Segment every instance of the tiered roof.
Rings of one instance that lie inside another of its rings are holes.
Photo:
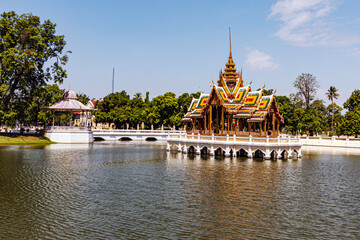
[[[185,121],[190,121],[194,118],[200,118],[204,117],[204,110],[209,107],[211,102],[216,101],[222,105],[228,113],[233,115],[236,118],[247,118],[249,121],[254,122],[263,121],[270,110],[270,108],[274,103],[275,112],[279,117],[281,122],[283,122],[281,115],[279,114],[274,95],[264,96],[264,92],[262,88],[260,91],[251,91],[250,83],[248,86],[243,87],[242,70],[239,72],[236,71],[235,64],[232,58],[231,43],[230,44],[230,51],[229,58],[224,71],[220,70],[218,83],[217,87],[214,83],[210,94],[205,94],[201,93],[199,99],[193,99],[187,113],[182,120]]]

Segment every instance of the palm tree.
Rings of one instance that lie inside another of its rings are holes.
[[[134,94],[134,98],[138,99],[142,99],[142,93],[138,92]]]
[[[334,104],[334,99],[337,99],[339,96],[338,92],[337,94],[338,89],[336,87],[332,86],[331,85],[327,93],[326,92],[326,96],[327,96],[330,101],[331,99],[332,105],[332,122],[331,129],[333,134],[333,128],[334,112],[334,107],[333,102]]]

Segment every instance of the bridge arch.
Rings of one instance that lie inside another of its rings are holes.
[[[264,158],[265,157],[265,153],[260,149],[257,149],[253,154],[254,157],[257,158]]]
[[[292,152],[292,157],[293,159],[297,159],[298,158],[298,154],[299,154],[297,149],[294,149]]]
[[[220,146],[216,148],[214,152],[215,154],[215,156],[223,156],[225,154],[225,150],[221,147]]]
[[[195,153],[196,151],[195,152],[195,147],[192,145],[191,144],[188,148],[188,153]]]
[[[104,141],[106,140],[102,137],[94,137],[94,141]]]
[[[145,141],[157,141],[157,138],[155,137],[146,137]]]
[[[200,151],[202,155],[208,155],[210,152],[209,148],[207,146],[203,146]]]
[[[281,158],[285,159],[288,158],[288,153],[286,149],[284,149],[281,153],[281,155],[280,153]]]
[[[248,157],[248,153],[244,148],[240,148],[239,152],[238,150],[237,152],[237,156],[242,157]]]
[[[123,141],[132,141],[133,139],[129,137],[122,137],[118,140]]]
[[[178,145],[174,143],[171,143],[170,146],[170,151],[177,151],[178,149]]]
[[[273,150],[270,154],[270,159],[273,159],[274,160],[278,158],[278,152],[275,150]]]

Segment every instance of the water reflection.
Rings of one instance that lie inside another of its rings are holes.
[[[113,142],[113,143],[102,142],[86,145],[10,146],[0,147],[0,237],[5,239],[14,238],[86,238],[90,239],[105,238],[160,238],[181,239],[185,238],[218,239],[256,239],[260,238],[283,239],[353,239],[359,237],[359,215],[358,204],[360,200],[359,156],[350,154],[337,155],[332,152],[323,152],[304,150],[302,160],[260,161],[256,159],[215,157],[166,152],[164,145],[155,143]]]

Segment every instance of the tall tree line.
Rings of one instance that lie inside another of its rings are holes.
[[[2,13],[0,17],[0,125],[14,126],[18,123],[23,124],[34,124],[43,123],[51,117],[49,112],[41,111],[42,107],[46,107],[60,100],[64,90],[58,87],[68,75],[64,68],[68,61],[68,51],[64,51],[66,43],[64,35],[56,35],[56,25],[49,20],[41,21],[39,17],[29,14],[17,15],[14,11]],[[349,98],[342,106],[347,110],[346,115],[342,115],[343,108],[337,105],[335,101],[339,96],[336,87],[331,86],[325,96],[331,101],[331,105],[325,106],[324,101],[315,97],[319,84],[315,77],[309,73],[303,73],[297,77],[293,84],[297,92],[288,96],[276,96],[277,102],[285,121],[282,127],[283,132],[298,134],[316,134],[321,133],[355,135],[360,135],[360,90],[354,90]],[[179,127],[183,126],[182,119],[193,97],[198,98],[200,93],[185,93],[177,97],[174,93],[170,92],[157,96],[150,101],[148,91],[143,99],[142,93],[136,93],[132,98],[124,91],[106,95],[96,106],[99,110],[95,113],[97,122],[114,122],[117,128],[121,128],[128,124],[133,127],[143,122],[148,129],[152,125],[157,128],[163,125]],[[70,116],[65,114],[59,114],[55,116],[56,124],[66,124]],[[79,100],[86,104],[90,98],[84,94],[78,94]],[[268,95],[273,91],[267,90]]]

